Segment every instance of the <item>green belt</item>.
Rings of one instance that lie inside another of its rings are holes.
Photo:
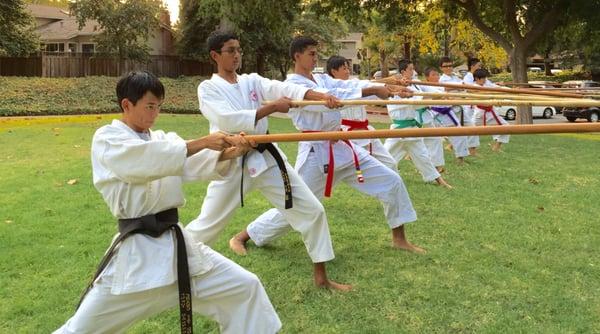
[[[427,108],[419,108],[415,110],[418,114],[419,120],[418,120],[420,124],[423,124],[423,113],[424,113],[429,109]]]
[[[396,126],[393,128],[397,129],[400,128],[417,127],[421,128],[421,124],[417,121],[415,119],[411,119],[399,120],[394,119],[392,123]]]

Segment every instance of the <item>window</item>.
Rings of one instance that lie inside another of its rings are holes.
[[[62,43],[48,43],[47,45],[46,43],[45,51],[48,52],[63,52],[65,51],[64,46],[66,46]]]
[[[82,49],[82,53],[94,53],[95,51],[95,45],[93,44],[85,44],[85,43],[81,45]]]
[[[68,43],[68,51],[72,53],[76,53],[77,51],[77,44],[75,43]]]

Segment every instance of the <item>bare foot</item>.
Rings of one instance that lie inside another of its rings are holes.
[[[445,147],[445,149],[449,151],[453,151],[453,147],[452,144],[447,144]]]
[[[459,157],[458,159],[457,157],[456,164],[460,166],[461,166],[465,164],[465,161],[463,157]]]
[[[399,241],[401,240],[394,240],[392,243],[392,247],[398,249],[400,249],[419,254],[425,254],[426,250],[422,248],[412,244],[409,242],[405,240]]]
[[[472,156],[478,156],[477,149],[478,148],[473,147],[471,148],[469,148],[469,154]]]
[[[437,184],[448,189],[453,189],[453,187],[449,184],[441,177],[440,177],[436,179]]]
[[[351,291],[353,288],[353,286],[348,284],[343,284],[327,279],[323,281],[319,281],[315,280],[315,285],[320,288],[323,288],[331,290],[335,290],[345,292]]]
[[[440,173],[444,173],[445,172],[445,168],[442,166],[436,166],[436,170]]]
[[[237,254],[241,256],[243,256],[247,255],[247,251],[246,246],[244,241],[236,235],[229,240],[229,246],[232,251]]]
[[[492,151],[497,152],[501,152],[501,147],[502,143],[498,142],[494,142],[492,146]]]

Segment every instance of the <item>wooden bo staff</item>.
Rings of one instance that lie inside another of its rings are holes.
[[[432,97],[441,97],[439,98],[448,97],[468,98],[477,99],[499,99],[522,100],[535,100],[558,101],[565,101],[565,98],[549,97],[544,96],[522,95],[510,94],[492,93],[488,94],[470,93],[454,93],[450,92],[446,93],[422,92],[413,92],[413,95],[417,96]],[[578,99],[574,99],[577,101]]]
[[[504,106],[514,106],[518,105],[525,106],[549,106],[549,100],[510,100],[494,99],[490,100],[484,99],[464,99],[442,100],[424,99],[420,100],[410,99],[403,99],[399,100],[339,100],[343,106],[356,105],[421,105],[425,106],[436,105],[445,105],[449,106],[458,105],[481,105]],[[581,99],[579,100],[569,100],[551,101],[552,106],[563,107],[600,107],[600,101],[594,100],[587,100]],[[317,105],[325,105],[326,101],[312,100],[291,100],[292,106],[299,107]],[[264,105],[271,101],[263,101]]]
[[[574,124],[547,124],[525,125],[491,126],[459,127],[427,128],[411,128],[384,130],[329,131],[323,132],[271,134],[265,135],[246,135],[245,138],[253,140],[257,143],[312,141],[365,139],[386,138],[424,137],[455,136],[491,135],[506,134],[534,134],[567,133],[600,132],[600,123],[576,123]]]
[[[461,90],[473,90],[495,92],[500,92],[521,94],[540,95],[548,96],[561,97],[581,98],[582,96],[579,94],[559,92],[543,92],[531,89],[515,88],[484,87],[476,85],[455,84],[447,83],[437,83],[422,81],[417,81],[409,80],[408,83],[411,84],[426,86],[432,86],[449,88]],[[377,80],[373,80],[373,82],[387,83],[391,83],[390,80],[398,81],[393,77],[389,77],[383,79]]]

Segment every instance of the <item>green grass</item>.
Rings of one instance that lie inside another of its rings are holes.
[[[379,203],[345,186],[336,187],[333,198],[324,200],[337,257],[328,267],[332,278],[355,285],[355,291],[344,294],[320,290],[312,287],[310,262],[298,234],[293,232],[262,250],[251,245],[249,257],[237,257],[226,247],[226,240],[270,206],[259,193],[248,195],[245,208],[239,210],[214,247],[260,277],[284,325],[282,333],[600,333],[600,234],[598,205],[600,184],[597,135],[581,136],[536,135],[512,137],[503,154],[492,154],[487,146],[490,137],[482,137],[481,156],[462,167],[456,166],[447,152],[447,180],[456,188],[451,191],[423,183],[409,161],[401,161],[400,170],[420,219],[407,227],[409,239],[429,250],[421,256],[391,249],[389,232]],[[117,227],[91,180],[89,149],[92,133],[112,116],[69,121],[64,119],[3,121],[0,129],[0,333],[49,333],[70,318],[79,297]],[[161,115],[157,126],[189,138],[207,134],[207,122],[200,116]],[[179,333],[178,313],[175,309],[135,325],[128,333]],[[207,183],[186,184],[187,205],[181,211],[182,222],[191,221],[198,213]],[[194,324],[198,332],[218,332],[216,323],[196,315]],[[288,119],[270,119],[272,133],[295,131]],[[295,160],[296,144],[281,145],[290,159]],[[66,183],[71,179],[79,180],[74,186]]]

